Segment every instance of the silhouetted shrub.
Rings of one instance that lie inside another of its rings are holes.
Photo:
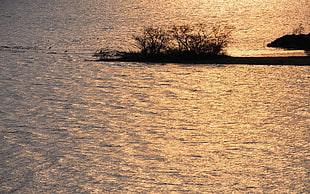
[[[202,24],[194,24],[190,25],[172,26],[166,29],[157,27],[151,27],[145,28],[142,34],[134,37],[136,42],[136,46],[140,49],[140,53],[148,55],[167,55],[171,54],[178,55],[182,54],[191,55],[196,54],[194,55],[209,54],[216,55],[220,54],[227,45],[229,41],[229,38],[232,30],[226,27],[214,26],[210,28],[206,25]]]
[[[303,34],[304,30],[304,28],[302,24],[299,24],[299,26],[293,29],[292,34],[295,35],[299,35]]]
[[[162,28],[158,27],[147,27],[149,28],[145,28],[141,36],[134,36],[135,42],[136,40],[136,45],[140,50],[141,54],[152,55],[156,55],[166,51],[168,48],[169,37],[167,33],[167,31]]]
[[[100,58],[98,59],[101,60],[118,59],[123,57],[127,54],[125,52],[121,52],[116,50],[104,48],[100,48],[102,49],[99,49],[95,52],[93,56],[96,57]]]
[[[219,26],[210,27],[204,24],[192,24],[190,25],[176,25],[164,28],[162,27],[149,27],[144,29],[140,35],[132,36],[135,41],[135,45],[139,50],[139,52],[122,52],[105,48],[100,49],[95,52],[94,56],[99,58],[99,60],[110,61],[116,60],[127,61],[151,61],[156,62],[169,61],[178,62],[204,60],[224,56],[224,50],[229,42],[231,32],[231,28]]]

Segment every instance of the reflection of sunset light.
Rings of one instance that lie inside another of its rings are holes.
[[[170,63],[110,61],[96,61],[92,54],[99,48],[130,52],[135,43],[133,36],[148,26],[168,27],[174,25],[203,23],[211,27],[215,25],[234,27],[232,40],[227,53],[236,56],[299,56],[310,52],[285,50],[265,47],[269,42],[292,31],[302,23],[306,33],[310,33],[309,0],[131,0],[21,1],[2,0],[0,8],[0,102],[0,168],[1,180],[0,193],[169,193],[307,193],[309,189],[310,66],[299,64],[299,58],[290,57],[284,58],[275,57],[281,65],[254,65],[263,58],[252,58],[251,64],[219,64],[223,58],[203,62],[217,64],[181,63]],[[228,61],[237,58],[222,57]],[[166,53],[175,53],[172,48]]]
[[[85,79],[85,84],[90,86],[83,95],[84,113],[85,120],[80,123],[86,126],[93,126],[89,129],[76,131],[76,135],[83,139],[80,152],[88,156],[97,164],[96,171],[91,171],[93,178],[99,172],[107,168],[114,168],[113,165],[106,167],[106,156],[101,156],[102,151],[111,153],[108,160],[119,160],[120,166],[117,170],[118,176],[130,181],[134,181],[130,177],[141,178],[140,187],[150,186],[151,182],[162,182],[175,188],[185,185],[184,181],[190,181],[200,184],[200,189],[206,187],[205,182],[212,184],[220,181],[232,186],[240,180],[246,181],[234,187],[242,188],[249,184],[243,176],[249,176],[251,180],[251,186],[259,188],[262,181],[267,181],[259,176],[266,173],[265,168],[280,168],[286,165],[281,159],[275,158],[273,154],[268,160],[264,159],[267,150],[281,154],[279,150],[274,150],[273,146],[287,142],[276,138],[278,134],[287,134],[283,128],[294,123],[296,118],[287,115],[288,107],[286,103],[292,100],[303,100],[304,93],[297,88],[290,89],[286,87],[294,83],[287,83],[287,77],[294,75],[290,81],[294,82],[296,74],[288,73],[299,69],[294,68],[289,71],[284,67],[274,67],[268,70],[261,66],[248,67],[194,66],[167,65],[151,67],[137,67],[125,72],[119,66],[102,67],[97,75],[89,75],[90,80]],[[120,180],[112,175],[101,173],[98,181],[108,180],[115,183]],[[186,184],[188,189],[195,190],[190,184]],[[262,74],[266,76],[262,82],[261,77],[257,76]],[[286,96],[291,89],[292,96]],[[294,134],[299,136],[302,130]],[[96,151],[96,155],[88,150]],[[107,72],[114,72],[110,76]],[[138,189],[136,184],[134,189]]]

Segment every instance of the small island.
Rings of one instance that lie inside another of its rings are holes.
[[[269,47],[281,48],[285,49],[294,50],[304,50],[309,53],[310,49],[310,33],[308,34],[304,34],[304,29],[301,23],[299,26],[292,31],[292,34],[281,36],[283,37],[278,38],[267,45]]]
[[[144,29],[141,35],[134,36],[135,44],[139,51],[135,52],[123,52],[104,48],[96,51],[94,55],[100,61],[142,62],[169,63],[200,64],[241,64],[264,65],[310,65],[310,56],[300,57],[232,57],[225,54],[224,50],[227,46],[230,40],[232,28],[225,26],[226,27],[217,26],[209,27],[203,24],[194,24],[190,25],[172,26],[167,28],[159,27],[149,27]],[[288,47],[283,46],[283,44],[278,44],[278,42],[283,42],[281,38],[267,45],[270,47],[292,48],[293,43],[295,43],[295,49],[302,50],[307,50],[309,46],[309,43],[302,44],[306,41],[300,41],[301,38],[306,38],[309,42],[309,34],[307,34],[292,38],[290,35],[284,36],[285,38],[289,37],[290,43]]]
[[[297,34],[286,35],[279,38],[275,40],[267,45],[268,47],[272,47],[288,49],[293,50],[301,50],[310,51],[310,33],[308,34],[301,34],[295,35]]]

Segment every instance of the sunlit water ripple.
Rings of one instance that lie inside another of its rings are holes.
[[[95,47],[99,44],[95,38],[87,42],[84,38],[92,31],[96,36],[101,34],[92,28],[84,34],[73,29],[78,29],[72,6],[68,8],[67,16],[73,14],[68,25],[60,25],[61,17],[65,5],[71,5],[94,20],[90,26],[98,24],[95,19],[100,11],[100,1],[86,1],[84,8],[79,5],[80,1],[65,1],[59,1],[57,5],[46,3],[46,7],[54,6],[53,11],[59,10],[54,18],[58,26],[52,34],[35,28],[14,20],[18,28],[9,36],[1,27],[0,72],[0,147],[0,193],[258,193],[310,193],[309,185],[310,71],[310,66],[280,66],[222,65],[214,64],[202,65],[92,62],[84,60]],[[23,2],[27,10],[31,4],[39,1],[21,1],[15,0],[11,2]],[[10,16],[8,12],[1,12],[1,18],[20,17],[17,15]],[[134,2],[134,10],[140,11],[147,1],[143,1],[139,8]],[[25,28],[35,29],[38,33],[27,34]],[[114,19],[125,22],[117,13]],[[87,20],[81,17],[81,22],[85,25]],[[36,11],[33,15],[23,16],[36,18]],[[116,40],[110,35],[111,42]],[[124,4],[129,5],[126,1],[120,1]],[[118,48],[118,43],[112,44]],[[127,9],[124,5],[120,9]]]

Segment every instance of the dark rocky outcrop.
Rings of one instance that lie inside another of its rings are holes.
[[[288,49],[297,50],[303,50],[310,51],[310,33],[308,34],[302,34],[296,35],[294,34],[290,35],[286,35],[279,38],[275,40],[267,45],[268,47],[272,47]]]

